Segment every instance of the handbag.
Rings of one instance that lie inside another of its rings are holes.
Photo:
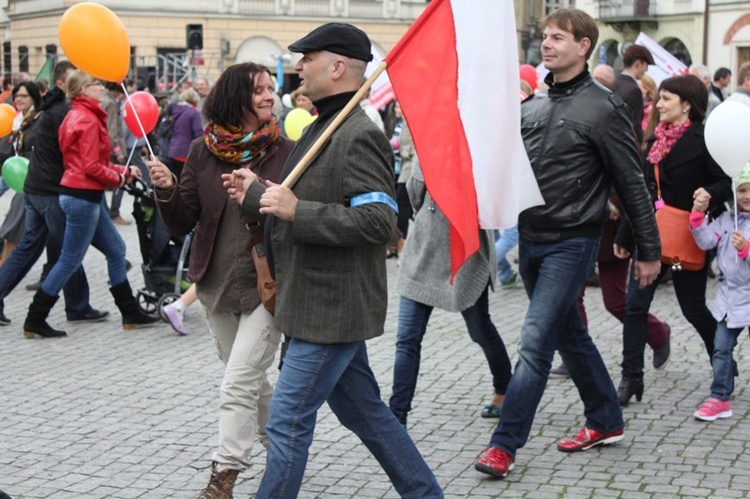
[[[257,244],[252,247],[251,253],[257,276],[257,287],[259,296],[263,305],[272,316],[275,314],[276,288],[274,279],[272,278],[266,255],[264,246],[261,244]]]
[[[662,251],[661,261],[665,264],[671,265],[674,272],[682,270],[695,271],[702,269],[705,264],[705,252],[698,247],[689,228],[690,212],[673,207],[665,204],[661,197],[658,165],[654,165],[657,190],[656,212],[655,217],[659,232]]]

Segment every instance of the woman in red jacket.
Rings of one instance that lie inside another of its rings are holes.
[[[118,188],[142,174],[137,167],[127,167],[110,163],[110,145],[106,125],[107,114],[100,106],[104,89],[102,83],[78,69],[68,78],[66,85],[68,98],[71,102],[71,108],[58,130],[58,139],[63,158],[64,173],[60,183],[59,203],[66,216],[66,225],[61,255],[35,295],[24,324],[24,336],[31,338],[35,336],[48,337],[66,336],[66,332],[56,330],[48,325],[46,320],[62,288],[81,263],[90,245],[94,245],[106,255],[112,295],[122,314],[123,328],[128,329],[158,321],[158,317],[149,317],[139,310],[126,276],[125,243],[110,219],[103,201],[103,193],[107,187]]]

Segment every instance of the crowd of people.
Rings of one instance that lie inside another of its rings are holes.
[[[128,281],[125,244],[115,225],[130,223],[118,212],[124,186],[135,181],[149,184],[159,214],[174,238],[193,234],[187,277],[192,284],[180,299],[162,308],[176,332],[187,334],[183,313],[195,300],[201,304],[224,371],[219,394],[218,444],[202,499],[230,498],[238,475],[250,466],[255,440],[267,447],[265,469],[257,498],[294,498],[301,488],[319,409],[326,401],[341,423],[356,434],[376,457],[401,497],[440,498],[441,486],[407,433],[407,421],[418,382],[421,350],[433,308],[462,313],[471,340],[483,350],[492,380],[491,397],[476,414],[498,422],[474,468],[484,474],[504,478],[529,438],[536,411],[550,375],[570,376],[584,404],[584,425],[556,445],[561,452],[578,452],[624,439],[623,407],[644,397],[644,345],[653,348],[653,368],[662,369],[671,356],[671,326],[649,312],[660,282],[670,278],[683,316],[697,331],[714,372],[709,397],[693,416],[707,422],[732,416],[730,401],[738,369],[732,354],[741,330],[750,325],[746,296],[750,293],[750,167],[733,182],[709,154],[703,133],[706,116],[726,99],[750,105],[750,63],[740,66],[735,92],[723,95],[732,73],[721,67],[712,78],[704,65],[657,83],[645,73],[655,60],[647,48],[633,44],[625,51],[621,73],[602,63],[589,71],[588,61],[598,42],[595,20],[578,9],[557,9],[545,19],[541,54],[548,73],[542,82],[521,82],[521,134],[545,204],[522,211],[517,224],[498,233],[480,229],[480,248],[451,280],[448,222],[426,188],[411,132],[396,101],[385,120],[373,120],[368,105],[356,106],[319,151],[309,152],[361,86],[372,48],[365,32],[349,24],[325,23],[288,47],[302,56],[294,67],[302,82],[292,95],[293,103],[316,117],[296,143],[283,134],[284,112],[268,68],[251,62],[232,65],[212,84],[200,77],[163,106],[160,126],[151,137],[159,156],[141,157],[144,141],[127,132],[122,116],[125,93],[119,85],[106,85],[63,60],[55,66],[52,88],[43,97],[35,83],[18,81],[11,94],[19,114],[11,136],[2,140],[10,153],[30,159],[24,191],[11,205],[6,244],[0,271],[0,325],[10,325],[1,304],[47,248],[47,262],[23,326],[24,336],[49,338],[67,335],[46,322],[62,290],[68,321],[104,321],[109,313],[92,308],[82,261],[90,245],[105,255],[113,298],[126,329],[154,324],[159,318],[141,311]],[[368,361],[366,341],[383,334],[387,301],[386,257],[398,257],[398,322],[391,397],[386,405]],[[606,309],[623,324],[621,378],[617,388],[588,330],[584,294],[593,272],[597,271]],[[695,271],[664,263],[655,213],[667,205],[691,214],[685,227],[710,257]],[[521,330],[515,368],[489,313],[489,291],[522,283],[530,302]],[[721,285],[712,310],[705,303],[713,251]],[[257,289],[267,273],[275,280],[275,303]],[[275,388],[267,373],[278,354],[282,363]],[[517,272],[506,258],[514,244],[519,244]],[[738,211],[726,209],[735,194]],[[556,350],[564,363],[551,366]]]

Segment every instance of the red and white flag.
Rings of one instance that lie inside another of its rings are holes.
[[[503,228],[515,225],[520,211],[544,203],[523,144],[520,131],[519,72],[514,9],[511,0],[433,0],[387,56],[387,72],[413,137],[427,189],[450,223],[452,276],[472,254],[479,250],[479,228]]]

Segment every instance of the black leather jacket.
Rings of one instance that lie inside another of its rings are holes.
[[[640,156],[637,150],[629,111],[619,96],[595,82],[586,70],[573,80],[560,84],[554,84],[550,73],[546,81],[549,86],[548,95],[537,95],[522,104],[522,136],[535,175],[546,204],[525,210],[519,215],[519,227],[522,237],[533,241],[553,242],[573,237],[584,236],[593,237],[601,235],[602,226],[609,216],[608,200],[612,186],[621,199],[626,214],[634,229],[640,261],[660,260],[661,249],[651,200],[643,177]]]

